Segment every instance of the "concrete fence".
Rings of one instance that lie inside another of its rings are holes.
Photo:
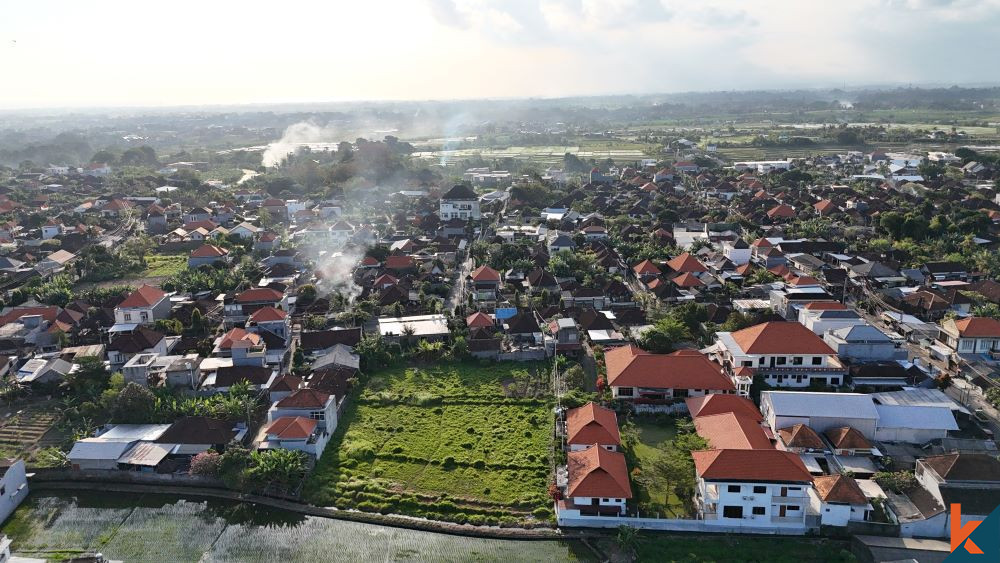
[[[586,517],[570,518],[560,517],[558,521],[559,526],[572,527],[607,528],[617,528],[623,525],[645,530],[685,532],[724,533],[801,536],[807,532],[806,527],[770,527],[710,524],[703,520],[687,519],[669,519],[625,517]]]
[[[194,476],[184,473],[173,473],[163,474],[148,472],[109,470],[88,470],[54,469],[47,468],[43,469],[32,469],[31,480],[40,482],[55,481],[73,481],[103,483],[119,483],[161,485],[171,485],[197,487],[211,487],[226,488],[221,479],[215,477],[201,476]]]

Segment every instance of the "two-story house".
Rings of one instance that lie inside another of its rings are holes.
[[[809,509],[813,477],[797,454],[772,449],[724,449],[695,451],[691,454],[694,461],[697,481],[695,502],[699,518],[711,525],[776,528],[782,527],[803,529],[807,526],[806,519]]]
[[[959,354],[981,354],[1000,350],[1000,321],[987,317],[969,317],[961,319],[947,319],[942,322],[940,336],[944,344]]]
[[[272,404],[268,412],[268,421],[272,424],[280,418],[285,417],[296,417],[301,416],[309,419],[318,421],[319,428],[330,434],[337,428],[337,411],[336,396],[309,388],[295,389],[287,396]]]
[[[477,304],[491,305],[496,304],[498,292],[502,285],[501,277],[500,273],[487,265],[482,265],[471,272],[468,277],[470,284],[469,290],[473,295],[474,299]]]
[[[614,398],[627,400],[636,405],[643,405],[647,410],[659,405],[670,405],[681,399],[716,393],[735,393],[735,387],[720,365],[711,361],[707,356],[695,350],[680,350],[671,354],[652,354],[630,344],[605,351],[605,361],[607,368],[607,380]]]
[[[332,433],[320,427],[319,420],[300,416],[284,416],[278,418],[268,426],[265,432],[265,441],[260,445],[260,449],[285,449],[305,452],[317,459],[321,456]]]
[[[625,514],[627,500],[633,497],[624,454],[612,451],[595,444],[587,448],[568,452],[563,484],[559,483],[564,492],[563,497],[557,504],[557,517],[560,521],[565,518],[621,516]]]
[[[188,259],[188,268],[197,268],[201,266],[214,264],[218,262],[228,262],[229,256],[229,251],[216,245],[204,244],[191,252]]]
[[[226,297],[224,304],[224,321],[227,327],[238,326],[243,326],[254,312],[265,307],[274,307],[288,312],[288,297],[284,292],[268,287],[259,287],[246,290],[233,297]]]
[[[440,203],[439,216],[442,221],[446,221],[450,219],[471,220],[479,220],[481,217],[479,199],[476,193],[468,187],[463,185],[456,185],[441,196]]]
[[[807,387],[812,383],[823,385],[839,385],[843,382],[846,371],[833,349],[818,336],[799,322],[765,322],[736,332],[716,332],[716,342],[711,348],[711,354],[732,377],[739,393],[746,397],[753,377],[737,374],[739,368],[751,368],[770,385],[778,387]]]
[[[158,288],[147,285],[142,285],[114,308],[116,324],[152,324],[159,320],[168,318],[171,311],[171,304],[168,295]]]
[[[120,333],[112,339],[107,348],[107,356],[112,368],[116,370],[121,368],[134,356],[139,354],[168,355],[172,344],[176,343],[176,340],[169,340],[162,334],[146,327],[141,326],[132,331]]]

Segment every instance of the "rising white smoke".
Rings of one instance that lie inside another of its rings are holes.
[[[321,277],[316,284],[321,293],[327,293],[338,292],[347,296],[352,303],[360,294],[363,289],[355,283],[352,274],[355,268],[364,257],[366,253],[365,247],[354,247],[328,254],[323,253],[315,259],[316,269]]]
[[[298,122],[287,127],[280,139],[269,144],[262,154],[262,164],[267,167],[279,166],[287,157],[298,149],[309,144],[327,142],[334,143],[338,141],[338,132],[335,128],[328,126],[322,126],[309,122]]]

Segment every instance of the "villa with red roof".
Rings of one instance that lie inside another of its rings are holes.
[[[634,266],[633,271],[638,278],[644,282],[657,277],[663,272],[650,260],[646,259]]]
[[[613,397],[630,401],[646,410],[655,410],[658,405],[669,406],[679,399],[717,393],[735,393],[735,387],[720,365],[711,361],[707,356],[695,350],[680,350],[670,354],[652,354],[630,344],[605,351],[605,361],[607,369],[607,381],[612,390]]]
[[[171,311],[171,304],[168,295],[158,288],[147,285],[143,285],[128,296],[114,308],[116,324],[152,324],[159,320],[168,318]]]
[[[713,449],[692,452],[697,480],[695,503],[699,517],[708,525],[772,528],[805,529],[810,506],[813,477],[797,454],[773,449]]]
[[[228,261],[228,250],[215,245],[207,244],[203,244],[190,253],[188,260],[188,268],[197,268],[204,265],[210,265],[219,262],[224,262]]]
[[[260,308],[271,307],[285,311],[289,311],[288,296],[283,292],[270,287],[256,287],[245,290],[233,297],[227,296],[224,303],[224,320],[227,327],[244,326],[250,316]]]
[[[981,354],[1000,349],[1000,321],[987,317],[968,317],[961,319],[947,319],[942,321],[940,338],[944,344],[959,354]]]
[[[672,271],[679,274],[686,273],[695,273],[693,274],[703,273],[708,271],[706,267],[699,260],[689,253],[685,252],[668,261],[666,264]]]
[[[585,449],[567,452],[567,463],[564,476],[557,477],[557,483],[564,492],[564,498],[557,503],[557,518],[561,521],[566,518],[620,516],[625,514],[627,500],[633,497],[624,454],[612,451],[595,444]]]
[[[716,332],[716,343],[710,347],[710,354],[731,375],[740,395],[747,396],[751,382],[749,377],[736,375],[736,370],[742,367],[751,368],[771,386],[803,388],[813,383],[824,385],[841,385],[847,372],[833,349],[816,334],[798,322],[779,322],[763,323],[734,332]]]
[[[566,443],[571,452],[586,449],[592,445],[596,444],[610,451],[617,451],[621,446],[621,440],[616,413],[612,410],[590,402],[580,407],[567,410],[565,418],[565,429]]]
[[[302,416],[283,416],[278,418],[268,426],[265,432],[266,440],[260,444],[259,449],[284,449],[302,451],[318,459],[322,454],[330,438],[331,433],[321,428],[318,420]]]
[[[493,328],[495,325],[492,318],[484,313],[480,312],[477,312],[470,315],[466,319],[466,323],[469,329],[482,328]]]
[[[474,296],[477,303],[494,302],[497,300],[497,292],[502,285],[500,273],[494,269],[487,265],[481,265],[470,273],[468,278],[470,282],[469,290]]]
[[[268,420],[272,425],[283,417],[304,417],[308,419],[317,421],[319,430],[331,435],[337,426],[337,411],[336,396],[309,388],[301,388],[292,391],[289,395],[272,404],[268,412]]]
[[[772,219],[786,219],[795,217],[795,209],[786,204],[781,204],[770,209],[767,213],[768,217]]]

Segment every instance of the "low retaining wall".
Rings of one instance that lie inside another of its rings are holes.
[[[57,469],[32,469],[32,482],[63,481],[73,481],[103,483],[121,483],[163,485],[174,485],[195,487],[226,488],[221,479],[215,477],[199,476],[193,476],[185,474],[160,474],[151,472],[83,470]]]
[[[623,525],[645,530],[708,533],[725,533],[802,536],[806,533],[806,528],[780,527],[770,527],[719,525],[709,524],[702,520],[622,517],[581,517],[577,518],[558,518],[559,526],[574,527],[603,528],[617,528]]]

